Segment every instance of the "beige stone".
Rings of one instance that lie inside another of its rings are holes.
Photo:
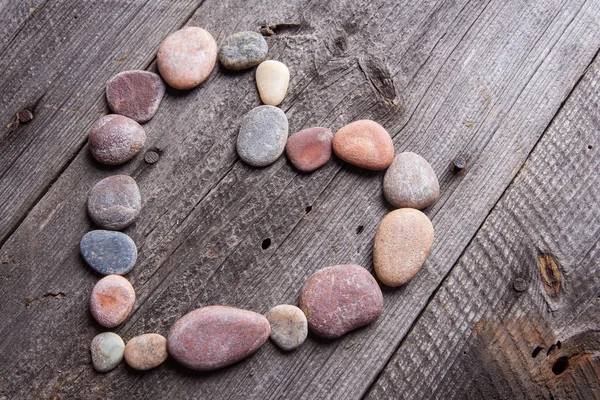
[[[168,358],[167,343],[166,338],[161,335],[154,333],[150,333],[137,336],[128,341],[124,350],[124,358],[129,366],[137,370],[145,371],[156,367],[164,362]]]
[[[284,64],[278,61],[272,60],[263,61],[257,68],[256,73],[256,83],[262,102],[266,105],[278,106],[282,102],[286,94],[289,85],[290,73],[288,67]]]
[[[274,343],[283,350],[290,351],[300,346],[306,339],[308,332],[308,325],[306,316],[297,306],[283,304],[274,307],[265,315],[270,324],[271,328],[270,336]]]

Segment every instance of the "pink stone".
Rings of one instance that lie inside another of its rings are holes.
[[[319,168],[327,163],[331,157],[332,151],[332,146],[331,144],[333,136],[330,129],[319,127],[315,127],[302,130],[294,134],[288,138],[285,149],[287,156],[296,169],[302,172],[311,172]]]
[[[98,161],[104,164],[111,165],[116,165],[121,164],[129,160],[137,154],[144,146],[146,139],[146,135],[144,129],[135,121],[122,115],[110,114],[100,118],[92,127],[89,133],[88,138],[89,149],[93,157]]]
[[[152,72],[139,70],[121,72],[113,77],[107,82],[106,93],[107,102],[109,106],[114,113],[122,115],[132,119],[139,123],[146,122],[152,118],[156,112],[164,95],[166,88],[163,82],[158,74]]]
[[[334,136],[332,143],[334,152],[339,158],[348,163],[359,167],[371,170],[383,170],[390,166],[394,157],[394,148],[392,140],[388,132],[379,124],[371,120],[357,120],[339,129]]]
[[[134,289],[128,280],[121,276],[117,275],[108,275],[97,282],[93,289],[90,300],[90,306],[91,314],[100,325],[108,328],[112,328],[117,326],[124,322],[132,311],[135,301],[135,293]]]

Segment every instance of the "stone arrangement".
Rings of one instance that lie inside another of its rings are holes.
[[[310,173],[327,164],[334,153],[341,160],[356,167],[376,171],[386,170],[383,182],[383,195],[395,209],[383,218],[375,234],[373,249],[374,270],[381,284],[392,287],[404,285],[417,274],[430,254],[434,240],[434,228],[428,217],[419,210],[435,204],[440,194],[439,184],[432,166],[416,153],[406,152],[396,155],[391,137],[384,127],[372,120],[358,120],[343,126],[334,134],[328,127],[310,127],[289,136],[287,116],[278,106],[286,97],[291,73],[286,65],[276,60],[267,60],[268,46],[263,36],[254,32],[238,32],[225,39],[219,48],[209,32],[198,27],[186,27],[169,35],[159,47],[156,64],[161,75],[146,71],[127,71],[119,73],[109,80],[106,87],[106,100],[113,113],[100,118],[89,131],[89,151],[101,164],[118,165],[132,159],[145,147],[146,133],[140,124],[149,121],[157,112],[167,86],[180,90],[192,90],[208,78],[218,59],[224,68],[239,71],[257,66],[255,76],[257,90],[263,105],[250,110],[241,121],[236,147],[240,159],[251,167],[259,168],[275,163],[285,152],[291,164],[299,173]],[[124,359],[131,368],[142,371],[160,366],[169,356],[190,369],[205,371],[226,367],[253,354],[270,338],[282,351],[292,351],[303,344],[309,332],[324,338],[335,339],[353,330],[373,323],[383,313],[383,294],[377,281],[366,268],[358,265],[336,265],[320,269],[310,276],[301,291],[298,306],[284,304],[276,305],[264,316],[252,311],[217,305],[193,310],[177,320],[166,338],[156,333],[146,333],[132,338],[126,343],[114,332],[99,333],[91,343],[92,364],[99,373],[112,370]],[[125,322],[135,305],[135,289],[124,276],[134,268],[137,257],[137,247],[130,237],[119,231],[131,225],[140,213],[141,195],[135,180],[127,175],[114,175],[97,182],[88,193],[87,206],[89,217],[100,228],[89,232],[81,239],[80,248],[83,259],[94,271],[105,276],[97,282],[90,295],[90,312],[97,323],[106,328],[114,328]]]

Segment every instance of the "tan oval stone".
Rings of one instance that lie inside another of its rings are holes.
[[[270,337],[277,346],[284,350],[289,351],[298,347],[306,340],[308,332],[308,326],[307,319],[302,310],[295,306],[291,305],[281,304],[271,309],[266,315],[271,327]]]
[[[124,358],[129,366],[137,370],[145,371],[156,367],[164,362],[168,358],[167,339],[161,335],[154,333],[150,333],[148,334],[143,334],[130,339],[127,343],[124,350]]]
[[[408,208],[423,209],[435,203],[439,197],[440,193],[440,189],[438,180],[434,171],[430,164],[423,157],[411,152],[404,152],[397,155],[389,169],[386,172],[384,178],[383,189],[386,200],[396,208]]]
[[[288,67],[284,64],[278,61],[272,60],[263,61],[257,68],[256,73],[256,83],[262,102],[266,105],[278,106],[282,102],[286,94],[289,85],[290,73]]]
[[[90,302],[90,308],[92,315],[99,324],[105,327],[110,328],[116,327],[125,321],[131,312],[135,302],[135,291],[133,287],[127,279],[118,275],[108,275],[97,282],[92,291]]]
[[[392,140],[388,132],[381,125],[374,121],[370,120],[357,120],[339,129],[334,136],[332,144],[334,152],[339,158],[348,163],[359,167],[371,170],[383,170],[390,166],[394,158],[394,148]]]

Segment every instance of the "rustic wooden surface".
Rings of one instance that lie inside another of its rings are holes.
[[[78,2],[6,1],[1,4],[0,115],[6,126],[0,133],[0,321],[0,398],[362,398],[456,398],[599,397],[598,318],[598,171],[600,7],[600,1],[400,1],[267,2],[263,1],[136,1]],[[136,224],[126,230],[140,250],[137,266],[128,276],[139,295],[132,317],[115,331],[126,339],[146,331],[166,334],[175,320],[189,310],[209,304],[224,304],[264,312],[278,303],[295,303],[304,280],[317,269],[331,264],[354,262],[371,269],[371,243],[379,220],[390,210],[381,193],[382,174],[362,171],[335,160],[311,175],[297,174],[283,158],[266,169],[249,169],[235,156],[235,140],[242,115],[259,103],[251,72],[231,73],[218,67],[200,88],[186,93],[169,90],[155,118],[145,125],[149,147],[161,154],[158,162],[149,166],[140,156],[120,168],[103,167],[92,161],[85,145],[87,130],[105,112],[104,82],[116,72],[137,68],[154,69],[153,58],[162,38],[185,24],[207,28],[219,42],[232,32],[275,25],[268,55],[289,65],[292,75],[289,93],[281,107],[289,117],[291,132],[318,124],[336,129],[359,117],[379,120],[394,137],[396,151],[412,150],[430,160],[440,179],[442,198],[427,212],[436,228],[436,242],[430,259],[412,282],[401,289],[384,289],[385,313],[374,325],[329,342],[312,337],[297,351],[285,355],[269,343],[247,360],[214,373],[192,373],[171,360],[155,370],[140,374],[123,365],[108,374],[96,374],[90,364],[89,342],[101,330],[88,313],[88,295],[98,277],[87,268],[78,253],[79,239],[93,227],[85,212],[86,193],[97,180],[116,173],[132,174],[143,194],[143,210]],[[459,156],[467,158],[468,171],[459,177],[448,169],[451,160]],[[35,119],[22,125],[15,122],[14,114],[28,107]],[[514,291],[516,277],[524,279],[525,291]],[[265,238],[271,238],[270,248],[261,249]]]

